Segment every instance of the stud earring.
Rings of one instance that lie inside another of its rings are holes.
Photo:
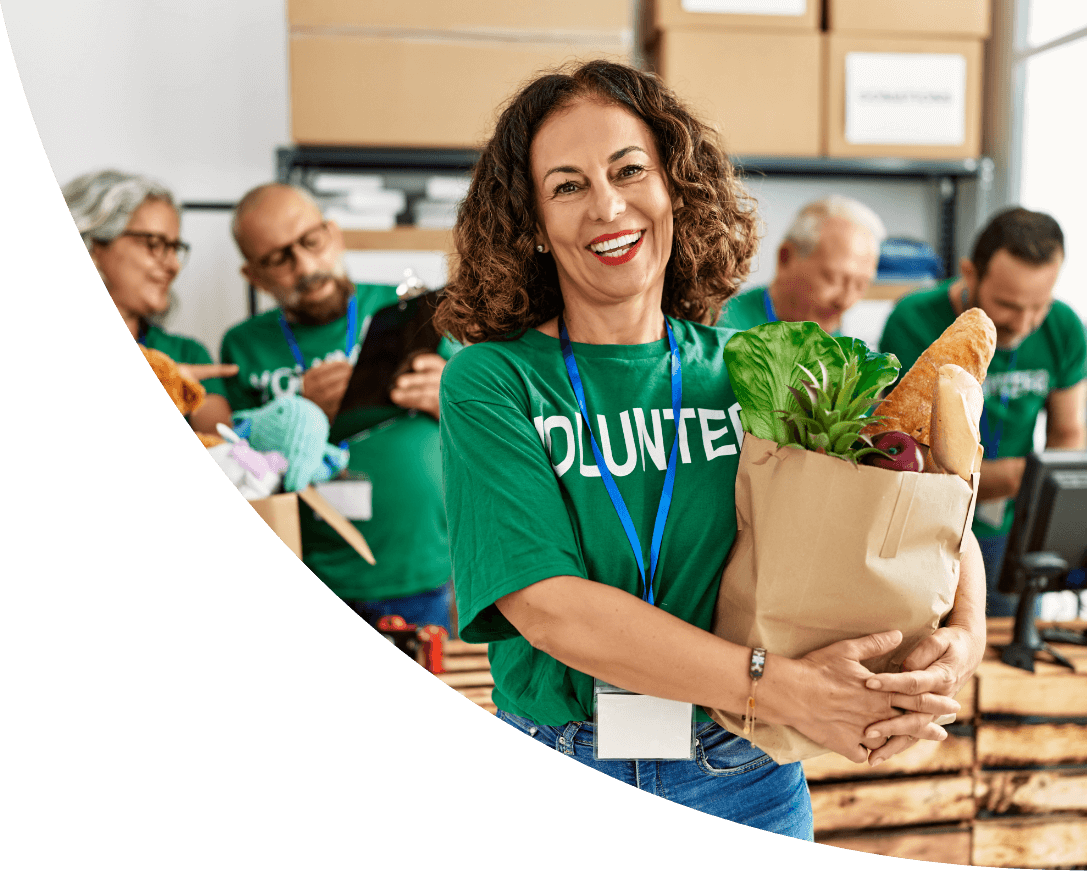
[[[544,245],[539,243],[536,247],[537,252],[542,253],[544,253],[545,249]]]

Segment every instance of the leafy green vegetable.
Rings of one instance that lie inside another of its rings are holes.
[[[834,340],[839,344],[847,359],[856,358],[859,363],[860,376],[855,391],[855,395],[876,395],[895,380],[901,367],[897,357],[891,353],[883,354],[872,351],[862,340],[848,337],[838,337]]]
[[[880,391],[895,379],[900,367],[894,355],[872,353],[860,339],[833,338],[812,322],[772,322],[738,333],[727,342],[723,353],[734,391],[741,407],[740,418],[745,431],[757,437],[843,456],[850,456],[843,446],[855,442]]]

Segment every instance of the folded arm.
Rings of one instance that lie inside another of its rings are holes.
[[[954,697],[973,675],[983,659],[986,645],[985,601],[986,585],[981,552],[973,534],[968,529],[960,564],[960,574],[953,606],[943,625],[916,646],[903,662],[901,673],[875,675],[866,684],[873,689],[905,694],[934,693],[948,697]],[[924,726],[926,714],[911,713],[873,724],[867,732],[867,744],[875,749],[869,760],[871,765],[879,764],[914,743],[919,728]]]
[[[632,691],[740,713],[744,710],[750,687],[748,675],[750,649],[725,640],[689,624],[621,590],[581,578],[562,576],[546,579],[499,599],[496,607],[531,644],[570,667]],[[839,642],[796,660],[769,654],[758,692],[756,718],[770,723],[792,726],[813,740],[853,760],[864,761],[868,753],[861,743],[866,726],[903,708],[923,712],[931,717],[959,710],[956,701],[929,693],[913,696],[867,689],[864,682],[872,675],[859,661],[893,649],[902,638],[898,631]],[[922,737],[940,737],[944,731],[930,723]]]

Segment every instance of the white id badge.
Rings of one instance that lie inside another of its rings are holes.
[[[1001,527],[1004,521],[1008,499],[995,499],[993,500],[977,501],[975,511],[975,517],[990,526],[995,527]]]
[[[595,678],[594,685],[594,755],[596,759],[647,760],[692,760],[695,754],[694,704],[633,693]]]
[[[365,479],[338,479],[316,485],[317,492],[348,520],[357,521],[366,521],[372,519],[372,483]]]

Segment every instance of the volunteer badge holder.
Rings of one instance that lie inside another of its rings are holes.
[[[599,760],[691,760],[695,757],[694,704],[630,692],[595,678],[593,691],[594,757]],[[644,600],[654,605],[652,582],[655,576],[662,537],[674,486],[677,455],[678,432],[674,437],[655,522],[650,552],[650,574],[646,575],[642,549],[630,515],[593,434],[584,392],[573,351],[562,315],[558,324],[563,357],[574,393],[587,428],[597,467],[632,548],[639,571]],[[681,419],[682,382],[680,357],[671,326],[665,319],[670,349],[670,371],[674,422]]]

